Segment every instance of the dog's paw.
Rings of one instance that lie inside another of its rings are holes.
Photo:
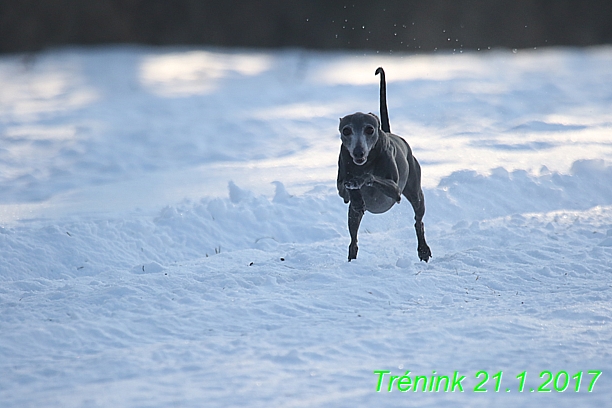
[[[344,187],[348,190],[356,190],[360,189],[363,185],[364,184],[363,180],[362,180],[358,178],[355,178],[344,182]]]
[[[374,178],[369,173],[368,175],[360,176],[352,178],[352,179],[344,182],[344,187],[349,190],[357,190],[365,186],[372,186],[374,183]]]
[[[422,246],[419,246],[417,250],[418,252],[419,259],[422,261],[428,262],[428,261],[432,256],[430,248],[426,245]]]
[[[349,203],[350,199],[350,195],[349,193],[343,185],[339,187],[338,192],[339,195],[343,200],[345,204]]]
[[[352,243],[349,245],[348,262],[349,262],[352,260],[357,258],[358,247],[356,243]]]
[[[365,180],[361,177],[356,177],[344,182],[344,187],[348,190],[359,190],[365,184]]]

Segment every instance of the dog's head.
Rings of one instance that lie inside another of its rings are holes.
[[[371,113],[366,114],[359,112],[340,118],[339,129],[342,143],[349,152],[355,164],[360,165],[364,165],[368,158],[368,154],[378,141],[380,129],[380,122],[377,116]]]

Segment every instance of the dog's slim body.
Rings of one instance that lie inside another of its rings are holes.
[[[396,203],[400,202],[402,193],[413,206],[415,214],[415,226],[418,243],[418,255],[420,259],[427,262],[431,256],[431,251],[426,242],[422,220],[425,210],[424,198],[421,187],[421,171],[419,163],[412,154],[411,148],[405,140],[390,132],[390,128],[386,102],[386,85],[383,69],[378,67],[376,74],[381,74],[380,104],[382,124],[376,115],[358,112],[341,118],[339,128],[341,134],[342,144],[339,156],[337,186],[339,195],[349,204],[348,217],[348,225],[351,238],[349,249],[348,260],[356,259],[358,250],[357,241],[357,233],[365,210],[376,214],[386,212]]]

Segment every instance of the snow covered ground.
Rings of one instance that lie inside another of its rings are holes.
[[[612,69],[612,48],[474,52],[459,54],[393,55],[179,48],[106,47],[61,49],[30,55],[3,55],[0,64],[0,407],[209,407],[532,406],[612,406]],[[411,207],[404,201],[384,215],[366,214],[361,227],[359,259],[347,263],[346,207],[335,191],[339,117],[357,111],[378,111],[378,83],[373,70],[382,65],[387,72],[391,128],[408,140],[422,166],[427,210],[424,223],[433,258],[428,264],[418,262]],[[464,376],[463,390],[400,392],[396,379],[388,392],[389,375],[402,376],[409,370],[409,376]],[[484,376],[488,372],[487,393],[473,392]],[[390,371],[377,392],[380,369]],[[583,371],[579,393],[573,375]],[[594,371],[602,372],[589,393]],[[525,370],[524,392],[517,391]]]

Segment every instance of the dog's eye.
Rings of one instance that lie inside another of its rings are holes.
[[[346,127],[342,129],[342,133],[344,136],[348,136],[352,134],[352,129],[350,127]]]
[[[364,131],[367,135],[373,135],[374,131],[374,128],[371,126],[367,126]]]

